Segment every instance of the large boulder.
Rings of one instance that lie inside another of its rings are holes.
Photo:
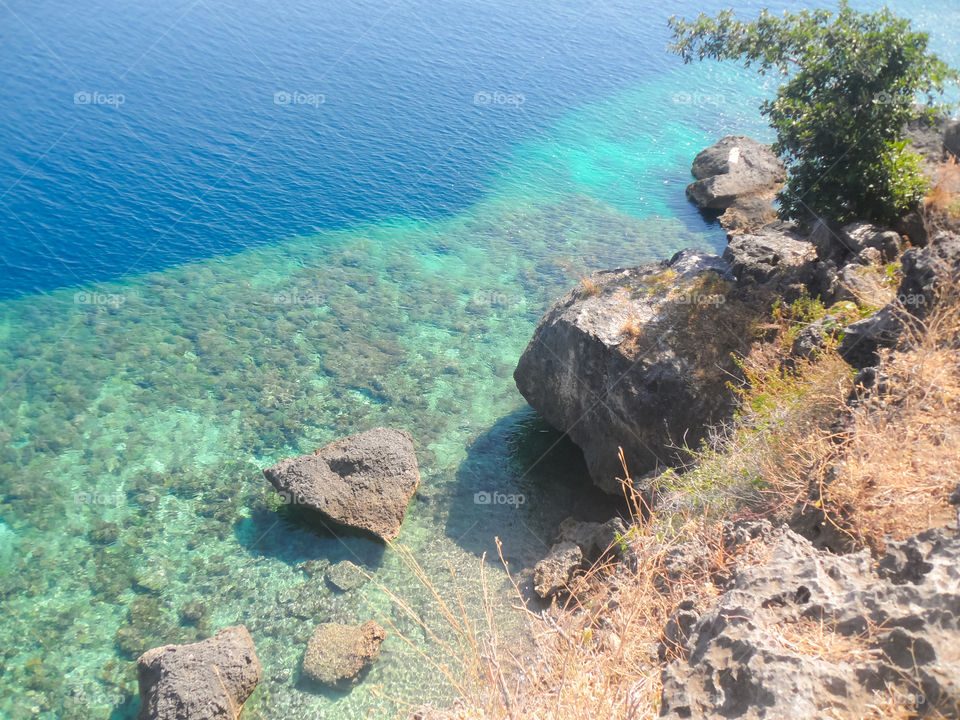
[[[314,682],[330,686],[349,684],[357,680],[361,672],[365,669],[379,656],[381,645],[386,636],[384,628],[376,622],[371,620],[359,626],[353,626],[334,623],[325,623],[316,627],[309,641],[303,662],[303,672],[305,677]]]
[[[739,372],[730,353],[749,348],[751,320],[764,311],[760,303],[740,297],[729,278],[727,264],[721,258],[687,249],[666,262],[596,273],[556,302],[541,320],[513,375],[521,393],[553,426],[566,433],[582,449],[593,481],[603,490],[618,495],[623,491],[618,478],[625,476],[617,452],[622,446],[630,474],[634,479],[657,467],[677,464],[683,455],[677,448],[698,443],[710,425],[729,416],[734,404],[728,381]]]
[[[957,717],[960,710],[960,627],[956,621],[960,610],[960,539],[941,531],[928,531],[901,543],[890,543],[887,555],[876,565],[867,551],[842,557],[816,548],[788,529],[774,537],[768,562],[742,570],[732,579],[732,587],[701,614],[689,606],[683,608],[684,632],[665,633],[665,650],[675,658],[663,671],[662,717],[718,720],[735,717],[817,719],[825,717],[863,717],[867,708],[883,699],[894,699],[919,715]]]
[[[696,180],[687,187],[687,197],[702,209],[725,210],[720,223],[733,232],[755,231],[777,217],[772,205],[774,196],[786,178],[785,167],[768,146],[744,136],[726,136],[715,145],[698,154],[693,163],[692,173]]]
[[[251,636],[243,625],[222,628],[213,638],[189,645],[169,645],[152,649],[140,656],[137,661],[139,692],[141,700],[140,720],[236,720],[245,702],[260,681],[262,671]]]
[[[336,524],[370,533],[384,540],[393,541],[399,534],[410,499],[419,487],[420,476],[412,438],[408,432],[387,428],[376,428],[334,442],[311,454],[283,460],[264,471],[265,476],[281,494],[297,504],[315,511]]]
[[[752,282],[763,284],[775,280],[782,288],[794,283],[806,283],[812,278],[814,265],[817,257],[815,247],[796,233],[794,227],[776,224],[767,226],[757,233],[732,235],[722,257],[730,263],[732,273],[739,283]]]

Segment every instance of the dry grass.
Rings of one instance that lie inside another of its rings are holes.
[[[830,351],[816,362],[800,364],[788,373],[776,366],[769,347],[746,363],[752,383],[744,394],[744,403],[758,411],[752,422],[774,423],[774,432],[764,433],[762,447],[749,453],[745,460],[759,467],[756,471],[770,504],[782,510],[803,502],[826,513],[828,522],[847,536],[851,547],[868,546],[880,552],[887,538],[901,540],[924,529],[946,525],[954,514],[947,501],[960,475],[960,367],[956,346],[960,333],[960,304],[956,297],[944,298],[921,332],[914,333],[900,351],[886,353],[881,364],[888,388],[850,410],[846,404],[850,378],[844,378],[842,359]]]
[[[921,210],[928,233],[932,236],[941,230],[956,230],[960,224],[960,167],[955,156],[949,155],[947,160],[940,165],[937,169],[932,187],[924,199]]]
[[[722,543],[718,520],[751,513],[786,520],[798,506],[813,506],[847,534],[853,546],[881,548],[887,538],[903,538],[952,518],[947,499],[960,474],[960,300],[953,291],[899,351],[885,355],[881,366],[888,379],[886,392],[849,407],[847,400],[853,385],[853,373],[837,354],[832,340],[814,360],[798,361],[788,356],[796,331],[827,311],[811,301],[774,312],[774,340],[756,346],[740,363],[747,383],[739,389],[740,412],[730,426],[718,429],[707,444],[692,453],[695,463],[683,473],[668,473],[660,478],[660,502],[652,516],[641,512],[639,496],[629,494],[629,479],[624,486],[637,511],[629,534],[623,541],[633,562],[596,566],[575,582],[569,600],[538,614],[524,607],[535,646],[526,655],[506,650],[497,640],[491,613],[483,640],[474,626],[456,620],[458,605],[444,604],[459,632],[474,634],[453,650],[437,671],[449,672],[454,658],[462,656],[460,701],[445,710],[421,709],[424,720],[579,719],[639,720],[659,717],[662,663],[656,654],[662,631],[679,601],[694,597],[702,607],[719,593],[711,580],[717,574],[763,562],[769,547],[745,545],[732,557]],[[834,662],[870,661],[878,628],[872,628],[862,637],[844,637],[827,624],[808,620],[772,625],[772,638],[791,654]],[[916,718],[908,677],[903,686],[876,693],[855,715],[859,718]],[[694,548],[695,565],[675,568],[670,552],[682,543]]]

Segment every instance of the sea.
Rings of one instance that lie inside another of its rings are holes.
[[[566,516],[603,521],[619,507],[592,487],[577,448],[530,410],[514,386],[512,371],[548,304],[592,271],[667,258],[684,247],[722,251],[725,233],[684,198],[696,152],[729,133],[774,139],[758,110],[778,81],[732,64],[689,64],[667,53],[669,16],[722,10],[729,2],[590,0],[290,0],[280,3],[219,0],[136,1],[0,0],[0,566],[0,719],[131,720],[139,710],[135,657],[151,646],[199,641],[228,625],[244,623],[254,638],[264,674],[242,717],[285,720],[391,717],[425,703],[449,703],[471,651],[462,630],[521,649],[530,635],[516,595]],[[407,429],[415,439],[422,480],[395,548],[365,538],[332,536],[273,492],[261,470],[285,457],[312,451],[340,437],[381,425]],[[356,686],[333,690],[309,686],[300,669],[306,642],[317,623],[373,620],[389,631],[380,657]],[[890,7],[930,33],[933,49],[960,65],[960,6],[951,1],[890,0]],[[327,565],[352,560],[371,576],[361,588],[339,593],[324,577]],[[735,7],[742,16],[815,4],[746,0]]]

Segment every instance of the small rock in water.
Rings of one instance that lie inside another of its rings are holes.
[[[303,663],[303,673],[308,679],[326,685],[338,685],[351,682],[379,656],[381,645],[386,636],[386,630],[376,622],[371,620],[360,626],[353,626],[334,623],[325,623],[316,627],[309,641]]]
[[[346,592],[357,588],[365,584],[368,578],[361,568],[348,560],[344,560],[331,566],[327,572],[326,577],[327,581],[337,589],[341,591]]]

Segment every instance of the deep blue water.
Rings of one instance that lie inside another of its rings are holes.
[[[0,62],[5,69],[0,84],[0,208],[3,296],[141,272],[299,234],[399,214],[424,218],[457,211],[474,202],[510,145],[568,109],[656,72],[669,61],[662,54],[639,51],[650,46],[648,18],[625,3],[539,2],[308,2],[262,3],[185,0],[166,3],[106,2],[89,5],[72,2],[14,3],[0,7]],[[475,102],[478,93],[521,95],[523,100],[499,113]],[[275,93],[304,93],[303,104],[276,104]],[[90,104],[75,104],[76,93],[89,93]]]
[[[666,7],[622,0],[492,1],[426,0],[256,3],[239,0],[179,0],[157,3],[112,0],[96,3],[47,0],[3,3],[0,12],[0,292],[0,297],[138,273],[296,235],[397,215],[428,218],[464,209],[476,200],[510,148],[568,110],[679,65],[662,51],[667,41]],[[276,104],[276,93],[302,93],[303,104]],[[722,3],[680,3],[669,11],[722,7]],[[746,2],[743,10],[755,10],[762,3]]]

